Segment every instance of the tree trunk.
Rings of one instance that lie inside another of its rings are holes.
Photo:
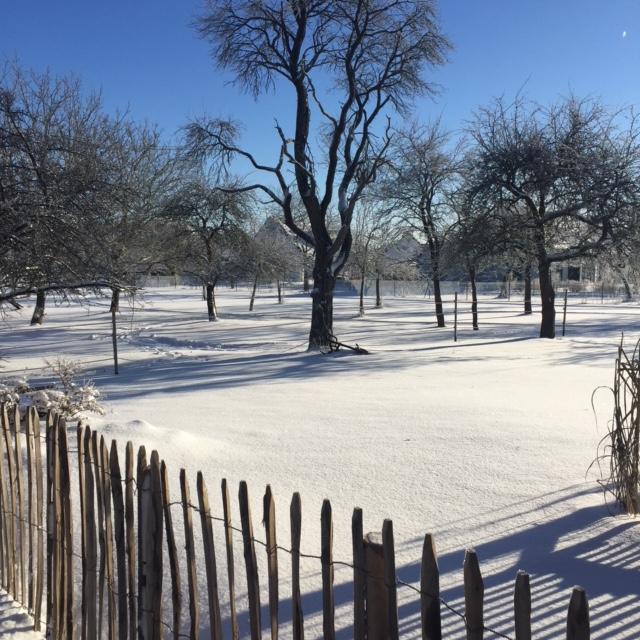
[[[540,329],[540,337],[552,339],[555,338],[555,293],[552,281],[551,270],[551,265],[546,258],[541,258],[538,265],[539,273],[540,290],[542,307],[542,317]]]
[[[35,307],[30,324],[33,325],[37,324],[40,325],[43,323],[45,312],[46,293],[42,290],[38,290],[36,296],[36,303]]]
[[[282,283],[280,279],[277,279],[277,288],[278,304],[282,304],[283,303],[282,290]]]
[[[375,307],[377,308],[381,308],[383,307],[382,298],[381,300],[380,279],[380,272],[376,273],[376,302]]]
[[[258,276],[256,273],[254,280],[251,296],[250,300],[249,311],[253,311],[258,281]]]
[[[361,279],[359,295],[359,316],[365,316],[364,301],[365,275],[364,270],[361,274]]]
[[[478,319],[478,304],[477,297],[476,274],[476,270],[474,266],[469,266],[469,279],[471,287],[472,299],[471,309],[472,311],[472,322],[473,330],[479,330]]]
[[[206,284],[206,297],[208,316],[208,321],[217,321],[217,314],[215,302],[215,293],[214,291],[215,285],[211,284]]]
[[[309,336],[309,350],[315,350],[328,347],[333,339],[333,299],[335,284],[335,277],[331,270],[331,256],[325,256],[318,251],[315,258],[313,275],[314,279],[314,286],[311,292],[312,302],[312,309],[311,326]]]
[[[119,312],[120,289],[115,286],[112,290],[111,302],[109,311],[110,313]]]
[[[305,267],[303,271],[303,290],[304,292],[308,292],[310,288],[309,273],[307,268]]]
[[[531,265],[527,264],[524,269],[524,315],[532,315],[532,294],[531,271]]]

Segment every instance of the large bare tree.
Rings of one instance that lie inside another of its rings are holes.
[[[569,98],[547,108],[519,99],[510,105],[501,100],[489,107],[479,110],[470,131],[476,143],[475,162],[468,179],[476,183],[476,192],[494,203],[495,210],[510,221],[518,236],[524,230],[532,242],[532,251],[537,263],[542,307],[540,337],[555,338],[555,294],[552,279],[552,264],[585,256],[594,256],[617,243],[618,239],[630,233],[640,201],[638,174],[639,163],[638,128],[633,114],[611,113],[599,103]]]
[[[352,245],[351,224],[354,207],[383,165],[390,141],[390,114],[407,111],[413,97],[433,90],[423,75],[425,66],[443,64],[448,44],[439,27],[434,0],[207,0],[205,11],[197,23],[200,34],[211,44],[213,56],[219,67],[231,71],[239,85],[255,96],[284,84],[294,89],[295,117],[289,128],[276,122],[280,151],[275,165],[262,163],[236,142],[235,129],[231,123],[204,119],[189,128],[193,148],[228,158],[239,157],[264,175],[264,180],[243,185],[245,190],[259,190],[280,207],[285,224],[315,250],[309,349],[321,348],[333,340],[333,295],[336,278],[346,264]],[[292,204],[295,188],[309,220],[309,232],[296,224]],[[328,216],[334,202],[341,222],[334,233],[328,225]]]

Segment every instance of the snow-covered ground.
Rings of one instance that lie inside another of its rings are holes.
[[[433,301],[422,297],[387,298],[383,309],[368,308],[365,318],[357,317],[357,298],[337,298],[335,329],[341,340],[368,348],[369,356],[306,354],[309,300],[301,294],[291,295],[279,306],[272,292],[262,291],[253,313],[248,313],[248,291],[223,289],[218,294],[221,321],[209,324],[198,289],[166,288],[147,291],[133,312],[124,309],[119,318],[120,376],[112,375],[109,301],[94,299],[90,305],[50,306],[43,327],[29,327],[30,307],[9,314],[0,324],[0,377],[26,373],[33,382],[45,381],[44,360],[60,355],[86,362],[87,373],[104,393],[107,415],[89,420],[111,438],[157,449],[174,476],[174,497],[179,467],[186,467],[194,489],[197,470],[205,472],[215,512],[220,515],[219,480],[225,477],[236,492],[238,480],[248,481],[256,536],[265,538],[261,523],[263,487],[269,482],[276,499],[279,543],[289,547],[289,501],[294,490],[301,493],[303,513],[302,550],[313,555],[320,552],[320,509],[323,498],[331,498],[334,521],[334,559],[351,561],[351,511],[356,505],[364,509],[365,531],[379,530],[384,518],[393,518],[399,579],[418,585],[422,538],[427,531],[436,535],[444,599],[461,610],[463,549],[475,546],[484,572],[486,624],[512,635],[512,585],[518,568],[532,573],[534,635],[538,639],[563,637],[571,586],[579,583],[589,593],[593,638],[640,638],[640,529],[636,520],[610,513],[592,473],[585,476],[611,410],[610,394],[602,390],[595,395],[596,421],[590,401],[595,387],[611,384],[616,349],[623,330],[631,343],[640,333],[640,306],[570,300],[567,336],[553,341],[536,339],[540,314],[521,316],[522,300],[501,301],[483,296],[480,305],[480,332],[471,331],[469,305],[462,295],[459,341],[454,344],[452,326],[438,330],[433,323]],[[307,637],[318,637],[321,629],[320,568],[316,560],[304,560],[303,600]],[[350,637],[351,571],[336,567],[336,604],[340,639]],[[403,637],[419,637],[419,604],[415,592],[401,587],[398,594]],[[282,637],[290,637],[289,558],[280,553]],[[445,614],[446,638],[463,638],[461,621],[451,614]],[[245,594],[240,538],[235,538],[239,595]],[[225,585],[222,532],[215,528],[220,580]],[[264,548],[258,547],[265,604]],[[451,312],[454,301],[448,296],[446,311]]]

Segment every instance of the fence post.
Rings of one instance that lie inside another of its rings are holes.
[[[117,375],[119,374],[118,360],[117,337],[116,312],[115,308],[111,309],[112,323],[112,342],[113,352],[114,370],[114,374]]]
[[[44,542],[43,519],[43,476],[41,427],[39,417],[34,409],[34,435],[35,457],[36,497],[37,550],[37,572],[35,592],[34,613],[34,630],[41,631],[41,614],[44,583]]]
[[[484,631],[483,612],[483,608],[484,586],[476,553],[473,549],[469,549],[465,552],[464,565],[464,581],[465,603],[465,611],[467,631],[467,640],[482,640]]]
[[[301,499],[299,493],[295,492],[293,495],[290,507],[291,539],[292,559],[292,580],[293,640],[304,640],[304,633],[303,614],[301,604],[300,579],[300,550],[301,528]]]
[[[442,640],[439,577],[439,570],[434,540],[431,534],[426,534],[424,539],[422,556],[420,589],[421,593],[421,610],[422,636],[424,640]]]
[[[224,478],[221,482],[221,492],[222,496],[226,554],[229,595],[231,627],[231,632],[232,640],[239,640],[239,633],[235,602],[235,585],[233,545],[231,522],[231,512],[230,499],[227,481]],[[295,616],[294,618],[294,631],[295,629]]]
[[[139,521],[139,527],[142,532],[142,544],[139,550],[141,575],[139,577],[138,609],[140,622],[138,636],[142,640],[160,640],[162,636],[161,598],[162,594],[162,551],[163,525],[160,471],[157,451],[153,451],[150,460],[150,464],[141,470],[142,482],[138,497],[141,508],[141,517]]]
[[[397,595],[394,542],[392,520],[386,519],[383,523],[382,535],[383,545],[384,571],[384,577],[387,590],[388,604],[388,637],[392,640],[399,640],[397,601]]]
[[[251,640],[261,640],[260,594],[258,572],[255,550],[253,535],[253,530],[249,502],[247,485],[245,481],[241,481],[239,489],[239,501],[244,552],[244,556],[246,568],[249,605]]]
[[[125,528],[125,516],[122,479],[116,440],[112,440],[109,459],[110,463],[111,485],[113,504],[113,518],[116,552],[117,578],[118,608],[118,640],[126,640],[128,635],[127,586]]]
[[[335,629],[334,612],[335,608],[334,599],[334,588],[333,549],[332,551],[333,541],[332,510],[330,500],[324,499],[321,512],[321,548],[322,582],[323,624],[323,636],[324,640],[335,640]]]
[[[84,475],[85,517],[83,523],[83,528],[85,532],[87,581],[83,586],[86,603],[86,638],[92,638],[97,637],[97,614],[96,601],[98,560],[97,553],[97,538],[95,512],[95,487],[92,454],[92,431],[86,426],[83,437],[84,464]]]
[[[366,628],[365,622],[366,574],[364,538],[363,529],[363,514],[361,508],[355,508],[352,517],[352,535],[353,553],[354,575],[353,579],[354,587],[354,640],[364,640]]]
[[[210,632],[212,640],[222,640],[222,629],[218,589],[217,567],[212,524],[208,493],[202,472],[200,470],[197,475],[197,485],[198,503],[200,514],[205,561],[209,610],[209,620]]]
[[[275,504],[270,485],[267,485],[263,503],[263,522],[266,532],[266,545],[269,593],[269,606],[270,618],[271,640],[277,640],[278,636],[278,606],[279,602],[277,544],[275,514]]]
[[[518,571],[515,582],[514,599],[515,640],[531,640],[531,608],[530,577],[525,571]]]
[[[166,465],[163,459],[160,467],[164,516],[171,580],[172,600],[173,614],[172,618],[173,632],[173,638],[176,640],[180,637],[180,627],[182,604],[180,575],[175,537],[170,502],[171,504],[168,475]]]
[[[387,640],[388,618],[388,601],[387,588],[385,582],[385,573],[384,556],[381,533],[377,532],[370,532],[364,536],[364,543],[366,570],[366,614],[367,640]]]
[[[136,595],[136,541],[134,517],[134,483],[133,468],[134,454],[132,441],[128,441],[126,445],[125,454],[125,514],[126,536],[127,568],[127,577],[129,612],[129,636],[131,640],[135,640],[137,628]]]
[[[587,597],[584,589],[575,586],[572,593],[568,610],[567,621],[567,640],[590,640],[590,635],[589,609]]]
[[[565,335],[566,327],[567,305],[568,289],[565,289],[564,296],[563,312],[562,333],[563,338]]]
[[[196,568],[194,542],[189,485],[185,469],[180,469],[180,477],[181,493],[185,535],[185,544],[187,560],[187,570],[189,597],[190,625],[190,631],[189,633],[191,640],[197,640],[199,633],[200,620],[199,613],[199,602],[197,588],[197,573]]]
[[[454,295],[454,342],[457,342],[457,325],[458,305],[458,295],[457,290]]]

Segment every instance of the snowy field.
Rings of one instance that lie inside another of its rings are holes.
[[[109,300],[92,300],[90,305],[49,305],[44,326],[29,327],[30,305],[0,322],[0,376],[28,375],[33,383],[45,382],[44,360],[60,355],[85,362],[87,374],[104,394],[107,415],[88,419],[110,438],[158,449],[174,476],[173,497],[178,496],[178,469],[187,468],[194,492],[196,471],[204,471],[215,512],[220,515],[219,480],[227,477],[234,493],[240,480],[248,481],[256,536],[265,539],[261,522],[263,488],[270,483],[276,500],[279,544],[289,547],[289,502],[293,491],[301,492],[303,513],[302,552],[320,553],[320,510],[323,498],[331,498],[334,520],[334,559],[351,561],[351,518],[353,506],[363,507],[366,531],[379,530],[384,518],[393,518],[399,578],[417,586],[423,537],[427,531],[436,535],[444,599],[462,611],[462,560],[465,547],[475,547],[485,577],[485,623],[503,633],[512,634],[512,583],[519,568],[532,574],[534,636],[540,640],[563,637],[571,586],[581,584],[589,593],[593,638],[640,638],[640,529],[637,520],[611,515],[593,474],[585,476],[611,410],[611,396],[604,390],[594,396],[598,425],[590,404],[594,388],[612,382],[615,353],[623,330],[631,342],[640,335],[640,306],[570,300],[567,337],[553,341],[536,339],[540,314],[522,316],[522,300],[501,301],[485,296],[480,301],[480,332],[471,331],[469,305],[462,296],[458,344],[453,342],[453,328],[435,328],[432,301],[421,297],[387,298],[383,309],[375,310],[369,298],[366,317],[358,318],[356,297],[337,298],[335,328],[340,340],[369,348],[369,356],[306,354],[309,300],[301,294],[291,295],[279,306],[272,292],[262,290],[253,313],[248,312],[248,291],[223,289],[218,293],[219,323],[208,323],[199,289],[152,289],[119,315],[120,376],[112,375]],[[321,635],[320,565],[316,560],[304,562],[303,607],[308,639]],[[350,638],[351,570],[335,568],[338,638]],[[420,637],[418,595],[401,586],[398,593],[402,637]],[[290,638],[290,562],[280,553],[282,634]],[[24,621],[9,603],[0,601],[5,630],[24,628]],[[445,638],[463,638],[462,622],[452,614],[444,615]],[[240,538],[234,539],[239,596],[245,594]],[[215,529],[221,584],[226,584],[222,529]],[[264,549],[259,547],[263,605],[266,600]],[[452,298],[447,296],[446,312],[452,311]]]

